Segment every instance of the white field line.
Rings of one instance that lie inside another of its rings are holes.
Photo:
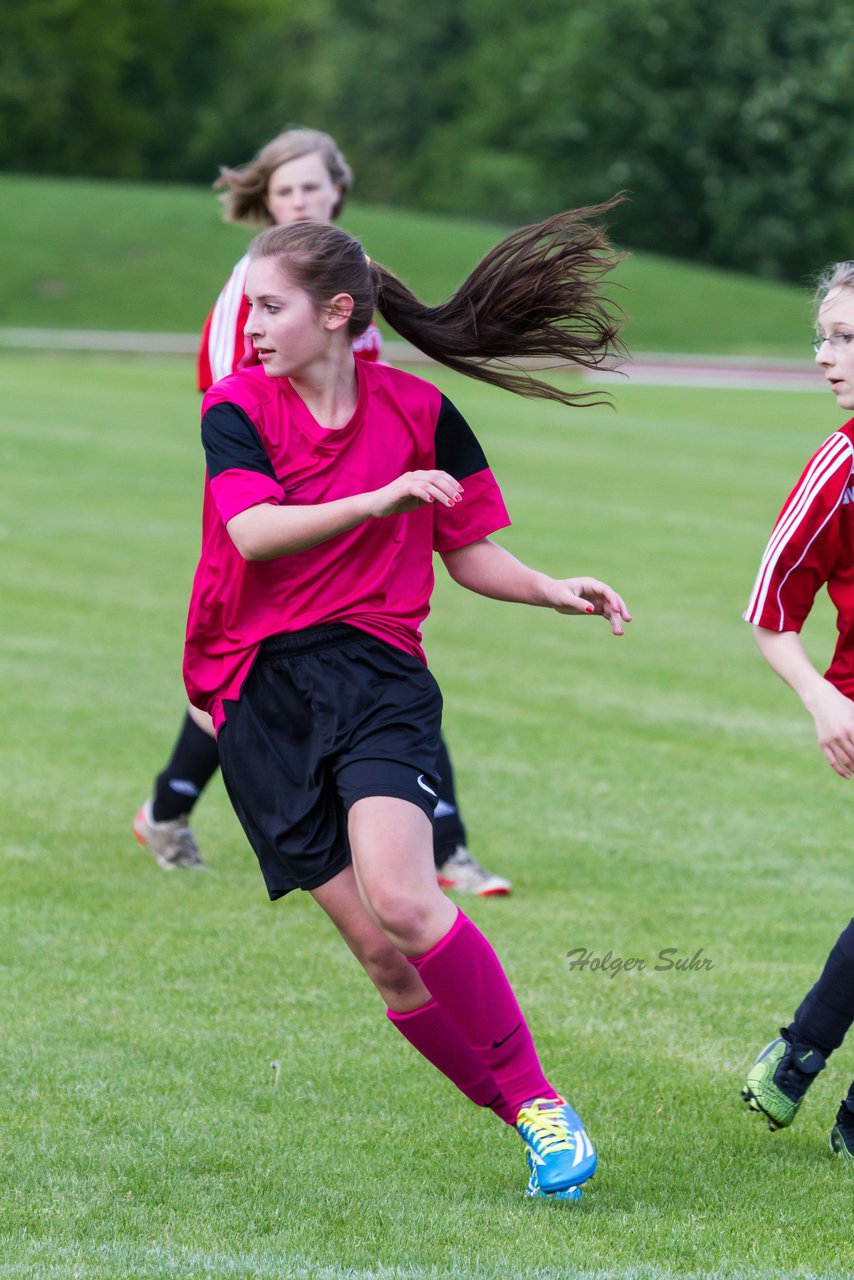
[[[25,1249],[16,1240],[21,1258],[10,1264],[0,1263],[0,1280],[90,1280],[111,1280],[132,1275],[133,1280],[216,1280],[308,1280],[462,1280],[582,1280],[778,1280],[782,1273],[776,1266],[722,1265],[691,1271],[656,1263],[571,1270],[566,1265],[531,1267],[504,1258],[482,1262],[450,1263],[446,1266],[378,1263],[365,1267],[347,1264],[330,1265],[268,1249],[231,1254],[157,1245],[147,1246],[134,1244],[65,1246],[51,1241],[31,1241]],[[785,1270],[786,1280],[838,1280],[845,1272],[831,1273],[798,1268]]]

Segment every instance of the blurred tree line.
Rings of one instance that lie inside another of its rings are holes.
[[[326,129],[337,137],[357,172],[360,199],[493,218],[516,223],[627,191],[631,198],[611,220],[617,238],[629,245],[778,277],[796,278],[834,258],[854,256],[854,154],[848,136],[854,105],[854,6],[847,0],[530,0],[358,0],[62,0],[6,0],[0,12],[0,169],[28,172],[210,182],[222,163],[241,163],[281,127],[296,122]]]

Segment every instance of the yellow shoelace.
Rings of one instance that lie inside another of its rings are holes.
[[[558,1108],[551,1108],[545,1112],[535,1105],[520,1111],[517,1123],[522,1130],[530,1130],[522,1136],[528,1136],[539,1144],[546,1154],[562,1149],[573,1150],[575,1145],[574,1140],[567,1128]]]

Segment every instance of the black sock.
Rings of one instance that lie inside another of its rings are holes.
[[[466,832],[458,810],[455,790],[453,770],[444,737],[440,737],[437,767],[441,780],[438,790],[439,799],[436,808],[433,827],[434,860],[437,868],[441,866],[455,850],[459,844],[466,844]]]
[[[219,758],[216,740],[197,725],[188,712],[166,768],[157,776],[152,804],[152,819],[157,822],[170,821],[191,811],[204,788],[219,766]]]
[[[852,919],[832,949],[819,979],[797,1009],[793,1021],[787,1029],[788,1037],[800,1044],[815,1046],[826,1057],[840,1046],[854,1018],[854,919]]]

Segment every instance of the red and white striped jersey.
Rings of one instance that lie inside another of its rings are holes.
[[[249,314],[249,307],[245,297],[245,286],[249,263],[248,253],[235,266],[204,325],[197,362],[197,383],[199,391],[204,392],[218,380],[242,369],[259,363],[251,344],[245,337],[244,330]],[[382,336],[376,325],[372,322],[368,329],[353,342],[353,351],[357,357],[372,362],[379,361],[382,351]]]
[[[830,436],[813,455],[783,507],[762,558],[744,619],[770,631],[800,631],[822,586],[826,586],[837,613],[838,642],[826,677],[848,696],[854,698],[854,418]]]

